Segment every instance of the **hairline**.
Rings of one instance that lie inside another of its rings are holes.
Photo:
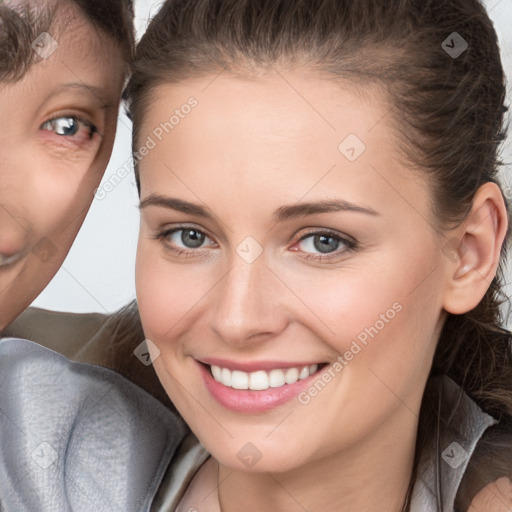
[[[27,30],[31,41],[34,41],[40,35],[46,32],[52,34],[58,39],[60,35],[64,33],[68,24],[69,18],[69,14],[62,14],[62,12],[57,10],[58,6],[56,2],[51,5],[39,5],[35,6],[29,3],[24,5],[19,9],[0,4],[0,14],[3,8],[15,13],[22,22]],[[0,74],[0,83],[15,83],[23,79],[33,66],[39,62],[35,51],[30,51],[28,59],[21,60],[11,69],[7,73],[3,78]],[[79,4],[74,1],[67,5],[74,11],[74,15],[79,16],[81,20],[96,32],[98,38],[102,36],[107,37],[121,48],[122,45],[105,30],[92,22]],[[2,30],[1,17],[0,15],[0,31]],[[27,15],[31,17],[28,20]]]

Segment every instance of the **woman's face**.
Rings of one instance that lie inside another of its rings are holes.
[[[19,82],[0,84],[0,329],[4,327],[26,308],[48,283],[61,265],[85,217],[110,156],[115,133],[117,113],[125,67],[121,51],[114,42],[94,29],[73,6],[59,7],[52,38],[44,34],[34,41],[33,49],[41,55]],[[65,19],[65,28],[59,28]]]
[[[141,227],[137,261],[137,295],[145,334],[153,345],[154,366],[167,392],[205,447],[224,465],[244,470],[284,471],[345,453],[348,449],[407,442],[412,448],[421,398],[444,317],[443,304],[449,260],[442,254],[440,236],[432,229],[428,190],[422,179],[401,163],[388,109],[376,91],[369,101],[329,80],[297,71],[244,80],[226,74],[179,85],[161,85],[155,92],[141,128],[140,142],[152,137],[156,143],[141,162]],[[185,115],[161,138],[153,135],[177,108]]]

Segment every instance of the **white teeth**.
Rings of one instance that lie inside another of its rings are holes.
[[[265,390],[269,388],[269,375],[264,371],[258,371],[250,374],[249,377],[249,385],[248,387],[252,390]]]
[[[236,371],[232,371],[231,374],[231,387],[235,389],[245,390],[249,388],[249,376],[246,372]]]
[[[241,390],[265,390],[269,388],[276,388],[296,383],[298,381],[306,378],[315,373],[318,369],[318,364],[314,365],[283,369],[274,369],[269,372],[261,370],[250,373],[237,370],[231,370],[212,365],[211,370],[214,379],[225,386]]]
[[[274,369],[276,370],[271,370],[269,374],[269,383],[270,387],[274,388],[283,386],[285,383],[285,378],[284,371],[279,369]]]
[[[226,386],[231,386],[232,382],[231,371],[225,368],[224,367],[221,371],[222,373],[220,382],[221,382]]]
[[[222,380],[222,370],[220,367],[216,366],[211,366],[211,370],[215,380],[219,382],[223,381]]]
[[[291,368],[286,371],[285,378],[285,380],[287,384],[292,384],[298,381],[299,375],[299,370],[296,368]]]
[[[309,375],[309,367],[305,367],[300,370],[299,377],[300,380],[307,378]]]

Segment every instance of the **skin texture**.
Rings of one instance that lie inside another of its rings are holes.
[[[0,330],[7,325],[32,302],[48,283],[61,265],[87,213],[110,156],[115,135],[118,108],[125,72],[125,64],[121,51],[114,42],[91,26],[77,8],[69,4],[59,8],[51,30],[52,36],[58,43],[58,47],[47,59],[38,59],[19,82],[0,84],[0,145],[2,153],[0,160],[0,262],[13,257],[13,263],[0,265]],[[71,116],[77,117],[76,134],[59,135]],[[54,119],[57,124],[47,124]]]
[[[481,300],[496,270],[507,223],[502,195],[494,184],[485,184],[479,191],[468,219],[454,231],[439,233],[433,227],[429,191],[419,173],[401,161],[385,98],[375,90],[360,94],[356,90],[302,70],[280,70],[249,79],[225,73],[179,84],[164,84],[155,90],[141,127],[140,141],[144,141],[169,113],[195,96],[199,105],[140,162],[142,212],[136,274],[138,302],[146,335],[160,351],[153,364],[165,389],[189,425],[219,464],[219,499],[223,510],[320,510],[324,511],[401,510],[410,477],[420,402],[445,314],[468,311]],[[197,361],[213,357],[242,362],[334,363],[339,355],[345,355],[359,334],[377,322],[396,303],[401,310],[351,359],[328,385],[305,405],[295,399],[264,413],[234,412],[223,407],[208,393]],[[375,211],[376,215],[351,211],[314,213],[277,220],[274,215],[282,207],[324,201],[347,201]],[[334,237],[352,237],[359,247],[351,251],[341,242],[334,253],[322,259],[310,235],[327,231]],[[206,208],[210,217],[147,203],[156,194]],[[356,134],[367,148],[355,161],[349,161],[337,147],[350,134]],[[251,264],[237,253],[249,236],[256,240],[264,252]],[[180,227],[206,233],[204,245],[194,249],[182,244]],[[262,457],[249,468],[238,454],[250,442]],[[446,243],[456,237],[458,249],[447,257]]]
[[[485,487],[474,499],[468,511],[469,512],[510,512],[512,509],[512,483],[509,478],[503,477],[493,483]]]

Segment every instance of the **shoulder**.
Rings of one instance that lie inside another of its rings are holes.
[[[457,496],[457,509],[469,512],[510,512],[512,508],[512,427],[506,423],[497,423],[486,431],[476,446],[460,485]]]
[[[145,339],[135,302],[111,314],[90,313],[82,314],[53,311],[30,307],[0,334],[6,337],[21,338],[35,342],[72,360],[107,367],[119,373],[150,393],[167,407],[174,409],[157,377],[152,365],[145,366],[133,355],[136,348]]]
[[[506,477],[503,477],[486,486],[475,496],[466,512],[510,512],[512,509],[512,483],[510,479]]]
[[[181,419],[150,395],[128,380],[108,369],[92,365],[72,362],[58,354],[26,340],[5,339],[0,342],[0,428],[2,449],[0,453],[0,510],[7,512],[36,510],[43,512],[69,509],[77,512],[97,510],[147,511],[168,466],[187,431]]]
[[[2,335],[31,340],[71,358],[83,345],[97,333],[109,318],[108,316],[98,313],[79,314],[53,311],[37,308],[30,308],[25,311],[12,323],[6,329]]]

